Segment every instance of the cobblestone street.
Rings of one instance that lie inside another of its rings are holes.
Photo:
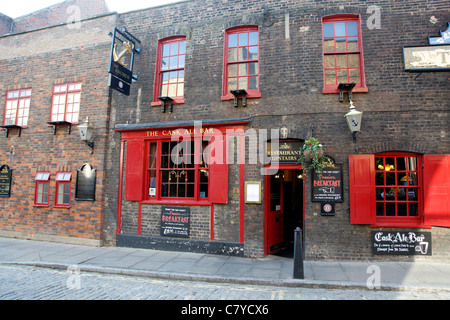
[[[7,300],[268,300],[373,300],[440,299],[445,300],[450,299],[450,292],[431,289],[420,291],[398,291],[317,289],[246,285],[209,283],[205,282],[158,280],[141,277],[136,277],[116,275],[79,272],[76,266],[70,267],[67,271],[14,265],[0,265],[0,300]]]

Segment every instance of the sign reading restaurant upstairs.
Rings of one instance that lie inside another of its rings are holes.
[[[404,67],[405,71],[413,72],[436,71],[446,71],[450,70],[450,23],[448,23],[448,29],[443,32],[441,30],[441,36],[437,37],[429,37],[429,46],[407,46],[403,47],[404,61]]]

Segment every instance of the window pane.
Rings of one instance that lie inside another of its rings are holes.
[[[386,203],[386,216],[395,216],[396,207],[395,203]]]
[[[397,216],[406,216],[408,215],[407,210],[407,204],[405,203],[398,203],[397,208]]]
[[[249,45],[258,45],[258,32],[250,32],[249,35]]]
[[[232,77],[236,77],[237,75],[237,65],[235,64],[231,64],[233,65],[229,65],[228,72],[228,76]]]
[[[169,58],[162,58],[161,67],[162,70],[167,70],[169,67]]]
[[[249,74],[251,75],[255,75],[259,74],[259,67],[258,63],[254,62],[256,63],[250,63],[249,66]]]
[[[244,89],[244,90],[248,89],[248,78],[244,77],[245,78],[239,78],[238,89]]]
[[[237,47],[237,34],[231,34],[230,36],[229,34],[228,41],[229,39],[228,43],[228,47]]]
[[[344,22],[339,22],[335,23],[335,35],[336,37],[341,36],[346,36],[346,23]]]
[[[407,189],[405,188],[397,188],[398,192],[397,193],[397,200],[401,200],[403,201],[407,200]]]
[[[348,40],[348,51],[359,51],[358,38],[356,37],[349,37]]]
[[[356,36],[358,35],[357,26],[357,22],[348,22],[347,25],[347,36]]]
[[[349,82],[359,83],[361,82],[360,77],[360,70],[358,69],[350,69],[349,72]]]
[[[237,49],[235,48],[231,49],[229,49],[228,54],[228,61],[231,62],[237,61]]]
[[[249,60],[257,60],[258,58],[258,47],[249,47]]]
[[[169,83],[176,83],[178,79],[178,72],[176,71],[172,71],[171,73],[170,71],[169,78]]]
[[[351,68],[358,68],[359,66],[359,54],[349,54],[348,57],[348,67]]]
[[[324,23],[323,28],[323,36],[326,37],[333,37],[334,35],[334,28],[333,23]]]
[[[185,66],[185,55],[181,55],[180,57],[179,55],[179,60],[178,64],[179,62],[178,67],[180,68],[184,68]]]
[[[337,68],[347,68],[347,55],[337,55],[336,58],[336,62]]]
[[[418,203],[409,203],[409,216],[418,216]]]
[[[335,43],[334,39],[325,39],[324,42],[324,52],[335,52]]]
[[[340,69],[342,70],[337,70],[338,80],[337,78],[338,83],[347,83],[348,81],[348,70],[344,70]]]
[[[376,188],[376,200],[384,200],[385,196],[385,192],[384,188]]]
[[[246,76],[248,73],[248,69],[247,71],[248,65],[246,63],[244,64],[239,64],[239,76]]]
[[[244,48],[239,48],[238,51],[238,59],[239,61],[248,60],[248,48],[246,47],[242,47]]]
[[[229,78],[228,83],[228,89],[231,90],[236,90],[237,88],[237,79],[235,78]]]
[[[256,77],[250,77],[249,80],[249,89],[258,89],[258,78]]]
[[[176,57],[171,57],[170,59],[170,63],[169,68],[172,69],[177,68],[178,66],[178,56],[174,56]]]
[[[409,188],[408,191],[408,200],[411,201],[417,201],[418,199],[418,194],[417,196],[418,189],[414,188]]]
[[[384,203],[376,203],[376,215],[379,216],[384,216],[385,214],[384,207]]]
[[[185,54],[186,50],[186,43],[187,42],[183,41],[179,43],[179,54]]]
[[[328,85],[332,85],[336,84],[336,71],[334,70],[326,70],[325,73],[325,83]]]
[[[336,67],[335,60],[335,55],[325,55],[325,68],[334,68]]]
[[[347,51],[346,42],[346,38],[336,38],[336,52],[345,52]]]
[[[178,55],[178,42],[174,42],[176,43],[172,43],[171,46],[170,51],[170,55]]]
[[[248,44],[248,34],[246,33],[242,33],[240,34],[239,35],[239,46],[247,46]]]

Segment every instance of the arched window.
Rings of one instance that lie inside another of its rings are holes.
[[[160,105],[162,103],[158,99],[158,97],[169,97],[173,99],[175,103],[184,103],[185,64],[186,48],[186,36],[181,36],[177,37],[172,37],[161,40],[158,43],[158,47],[156,67],[155,82],[152,106]]]
[[[233,90],[246,90],[247,94],[247,98],[253,98],[261,96],[259,89],[259,32],[257,26],[243,26],[241,27],[234,27],[226,30],[225,34],[224,67],[223,92],[222,101],[234,98],[230,91]]]
[[[361,23],[359,15],[349,15],[335,15],[322,18],[323,33],[322,31],[323,45],[324,85],[323,93],[332,93],[339,92],[338,87],[339,83],[355,83],[354,92],[367,92],[365,81],[364,68],[363,49],[361,31]]]

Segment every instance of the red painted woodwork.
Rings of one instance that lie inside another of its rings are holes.
[[[423,155],[424,165],[424,221],[425,225],[433,226],[450,227],[450,155]]]
[[[143,201],[144,176],[145,178],[144,169],[144,140],[128,140],[126,150],[126,168],[125,191],[125,200],[130,201]]]

